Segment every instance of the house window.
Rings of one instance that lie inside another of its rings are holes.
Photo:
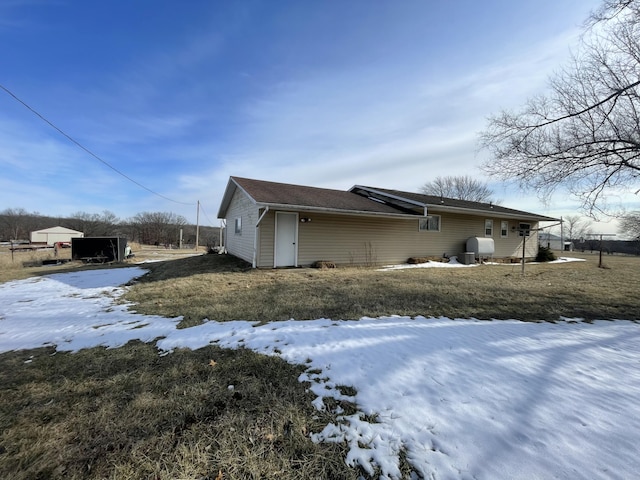
[[[235,220],[235,234],[237,235],[241,235],[242,233],[242,219],[241,217],[237,217]]]
[[[440,231],[441,219],[441,215],[431,215],[426,218],[419,220],[419,231]]]
[[[519,236],[530,236],[531,223],[520,223],[519,226]]]
[[[504,238],[508,237],[508,221],[501,221],[501,237]]]
[[[493,235],[493,220],[489,219],[486,219],[485,222],[485,237],[492,237]]]

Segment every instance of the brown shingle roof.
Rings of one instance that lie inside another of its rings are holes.
[[[329,211],[346,213],[403,216],[424,215],[424,207],[436,213],[440,211],[462,212],[473,215],[491,214],[498,217],[530,219],[537,221],[553,221],[557,219],[519,210],[512,209],[489,203],[482,203],[374,187],[355,186],[349,191],[336,190],[235,177],[231,177],[218,214],[219,219],[224,217],[235,188],[241,188],[255,203],[266,206],[314,211]]]
[[[356,186],[350,190],[366,193],[379,192],[388,196],[408,200],[427,207],[429,211],[448,210],[463,210],[467,211],[472,210],[479,213],[483,212],[516,218],[530,218],[534,217],[540,221],[556,221],[557,219],[524,211],[508,208],[491,203],[486,203],[462,200],[444,197],[374,187]]]
[[[395,215],[401,215],[406,213],[401,210],[385,204],[371,200],[355,193],[348,191],[337,190],[272,182],[236,177],[230,178],[249,195],[257,204],[298,207],[309,209],[327,210]]]

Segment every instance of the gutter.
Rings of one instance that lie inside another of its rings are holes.
[[[263,207],[286,211],[299,211],[323,213],[376,217],[382,217],[403,219],[414,218],[419,218],[422,216],[418,213],[413,214],[393,213],[359,210],[354,210],[335,208],[319,207],[289,204],[263,203],[257,203],[258,207]]]
[[[254,238],[253,253],[252,264],[252,268],[257,268],[257,244],[259,228],[261,222],[265,216],[269,211],[270,207],[266,206],[263,212],[258,219],[255,226]]]
[[[511,212],[502,212],[490,210],[483,210],[461,207],[437,205],[430,205],[433,213],[443,212],[467,214],[474,216],[482,216],[498,218],[518,219],[536,221],[542,221],[546,222],[551,221],[559,221],[559,219],[550,217],[542,216],[526,212],[517,211]]]

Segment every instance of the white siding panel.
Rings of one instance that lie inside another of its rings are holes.
[[[227,227],[226,230],[226,248],[229,253],[242,259],[249,262],[253,262],[254,238],[256,231],[255,227],[258,217],[257,212],[257,208],[249,198],[240,189],[236,189],[229,206],[226,216]],[[235,218],[242,218],[242,230],[241,234],[235,233]]]

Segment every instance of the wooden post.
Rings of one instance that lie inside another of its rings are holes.
[[[614,237],[617,235],[615,234],[604,234],[600,233],[602,234],[586,234],[588,235],[592,235],[599,236],[599,262],[598,267],[600,268],[604,268],[603,261],[602,262],[603,244],[603,237],[607,236]]]
[[[197,204],[197,213],[196,232],[196,237],[195,248],[196,252],[198,250],[199,242],[199,209],[200,203],[198,199]]]
[[[524,275],[525,271],[525,264],[526,244],[526,236],[524,230],[523,233],[523,242],[522,261],[522,265],[521,274]]]
[[[599,252],[599,268],[602,268],[603,266],[602,260],[603,244],[603,236],[601,233],[600,237]]]

